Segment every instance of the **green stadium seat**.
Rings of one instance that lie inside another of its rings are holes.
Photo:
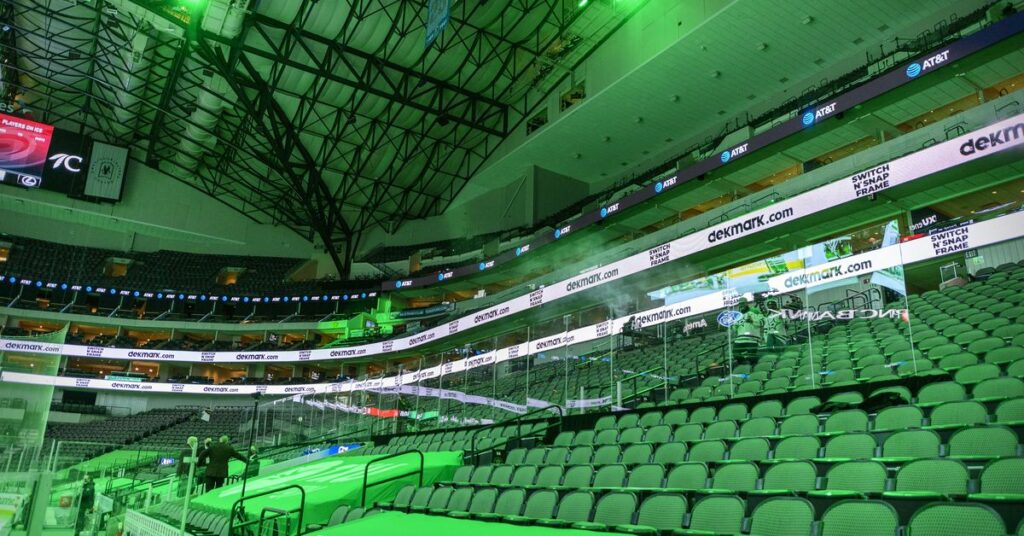
[[[893,506],[883,501],[853,499],[840,501],[833,504],[826,510],[821,519],[819,532],[819,536],[892,536],[896,533],[899,523],[898,516]]]
[[[661,488],[665,477],[665,469],[663,465],[659,464],[645,464],[634,467],[627,477],[625,487],[628,489],[656,489]]]
[[[584,530],[596,530],[603,531],[613,526],[626,525],[632,521],[634,511],[637,509],[637,498],[633,493],[619,492],[604,494],[598,501],[592,521],[582,521],[572,524],[573,528]]]
[[[542,448],[538,449],[533,449],[528,453],[526,463],[541,465],[545,464],[549,465],[556,464],[560,465],[566,463],[570,451],[568,447],[560,447],[554,447],[545,452]],[[538,450],[543,455],[537,462],[535,457],[533,456],[534,450]]]
[[[924,416],[922,411],[919,407],[910,405],[888,407],[879,412],[874,419],[874,430],[897,430],[911,428],[919,428],[922,424]]]
[[[651,411],[643,414],[638,421],[638,426],[642,428],[648,429],[656,425],[660,425],[662,423],[663,415],[661,411]]]
[[[1005,364],[1024,359],[1024,348],[1016,346],[1005,346],[994,349],[985,353],[985,362],[995,364]],[[1016,325],[1023,328],[1024,326]]]
[[[796,497],[773,497],[759,503],[754,510],[751,520],[750,534],[760,536],[797,536],[810,535],[815,517],[814,508],[807,499]]]
[[[488,485],[495,486],[507,485],[511,479],[514,467],[510,465],[499,465],[493,467],[492,471],[487,483]]]
[[[633,444],[626,448],[621,457],[621,463],[628,465],[644,464],[649,462],[653,453],[653,447],[649,444]]]
[[[669,442],[671,439],[673,431],[670,425],[664,424],[656,424],[646,430],[643,437],[643,441],[647,443],[658,444]]]
[[[755,417],[748,420],[741,425],[739,432],[739,437],[761,437],[772,436],[775,434],[776,424],[775,419],[771,417]]]
[[[553,442],[553,446],[571,446],[575,438],[575,432],[569,431],[565,431],[558,434]]]
[[[717,419],[720,421],[739,421],[747,418],[748,412],[747,404],[739,403],[732,403],[724,406],[719,410]]]
[[[573,489],[586,488],[590,487],[594,474],[594,470],[592,466],[586,465],[576,465],[568,468],[565,472],[561,486],[561,488],[568,489]]]
[[[943,500],[949,497],[959,497],[967,494],[969,475],[967,466],[961,461],[952,459],[921,459],[904,464],[897,473],[895,483],[895,490],[882,494],[886,498],[906,498],[936,500]]]
[[[817,470],[814,464],[805,460],[786,461],[770,465],[765,471],[761,490],[752,491],[749,493],[764,495],[791,494],[795,492],[807,492],[812,491],[816,488]]]
[[[1003,424],[1011,424],[1024,422],[1024,397],[1018,397],[1000,402],[995,411],[995,422]]]
[[[759,437],[750,437],[741,439],[733,443],[729,451],[729,460],[757,461],[766,460],[769,456],[770,445],[767,439]]]
[[[1011,377],[1020,378],[1024,378],[1024,360],[1018,360],[1013,362],[1007,367],[1006,372],[1007,376]]]
[[[812,413],[811,410],[821,405],[820,399],[816,396],[807,396],[805,397],[796,398],[789,402],[786,408],[786,414],[791,416]]]
[[[882,445],[882,457],[890,459],[923,458],[940,456],[940,445],[941,441],[939,436],[934,430],[903,430],[894,433],[886,438]]]
[[[494,469],[494,466],[478,466],[474,471],[469,483],[472,485],[482,486],[488,484],[490,479],[491,473]]]
[[[966,503],[932,503],[921,508],[912,516],[906,530],[907,536],[959,536],[968,534],[972,536],[1005,536],[1006,528],[1000,516],[989,507],[982,504]]]
[[[710,440],[715,439],[724,439],[736,437],[737,427],[735,421],[719,421],[708,424],[705,430],[704,439]]]
[[[616,532],[649,536],[656,536],[661,533],[681,528],[687,509],[686,497],[682,495],[669,493],[658,493],[647,496],[641,504],[637,515],[636,524],[627,524],[617,525],[613,528]]]
[[[673,434],[673,441],[680,442],[692,442],[699,441],[703,435],[704,429],[702,424],[690,423],[678,427]]]
[[[987,417],[987,409],[981,403],[974,401],[956,401],[941,404],[935,407],[930,413],[930,428],[952,428],[986,423]]]
[[[594,430],[599,432],[610,429],[616,429],[616,417],[613,415],[606,415],[598,419],[594,426]]]
[[[725,458],[726,448],[725,443],[719,440],[710,440],[708,441],[700,441],[690,445],[688,457],[688,461],[705,462],[716,462]]]
[[[874,457],[877,445],[874,435],[866,433],[848,433],[831,438],[826,444],[824,452],[824,458],[829,460],[856,459],[864,459]]]
[[[434,488],[429,486],[424,486],[416,489],[409,503],[408,508],[409,511],[425,511],[432,495],[434,491]]]
[[[493,515],[497,494],[497,490],[493,488],[484,488],[475,491],[468,506],[465,510],[451,508],[448,513],[449,517],[464,519],[472,517],[477,517],[481,515]],[[507,490],[503,493],[511,493],[510,497],[517,493],[521,495],[524,490],[518,489],[513,490]],[[522,499],[520,496],[519,502],[521,506]],[[518,507],[515,512],[518,513]]]
[[[786,417],[780,424],[780,435],[784,436],[797,435],[808,435],[818,433],[819,421],[817,416],[812,414],[803,414]]]
[[[615,427],[620,430],[637,427],[639,427],[640,415],[636,413],[628,413],[621,416],[616,423]]]
[[[605,445],[598,448],[594,454],[591,462],[595,465],[617,464],[621,455],[620,448],[616,445]],[[585,462],[571,461],[571,463],[587,463]]]
[[[581,446],[579,445],[588,446],[593,445],[595,441],[595,432],[592,430],[582,430],[578,431],[572,439],[572,445],[575,446]]]
[[[455,489],[451,494],[447,503],[444,507],[438,508],[431,507],[428,511],[432,514],[444,515],[451,511],[466,511],[468,508],[474,494],[474,489],[469,487],[461,487]]]
[[[655,452],[652,460],[654,463],[669,464],[674,464],[684,462],[687,449],[686,444],[679,442],[673,442],[660,445]]]
[[[570,465],[579,465],[590,464],[594,456],[594,448],[588,445],[589,446],[577,446],[570,451],[567,463]]]
[[[523,465],[516,468],[514,473],[509,481],[508,485],[514,487],[527,487],[532,485],[536,479],[538,471],[537,466],[529,465]]]
[[[988,379],[998,377],[1000,374],[999,366],[991,363],[978,363],[980,364],[970,365],[957,371],[954,378],[956,382],[965,385],[971,385],[976,384]]]
[[[703,406],[696,409],[690,414],[688,422],[701,424],[710,423],[715,420],[716,411],[713,406]]]
[[[679,426],[684,424],[687,422],[688,414],[688,410],[684,408],[672,409],[664,415],[662,422],[667,425],[674,426]]]
[[[501,493],[493,503],[493,508],[487,508],[486,495],[478,504],[475,497],[489,490],[486,489],[477,491],[474,497],[474,501],[470,506],[470,517],[477,519],[492,520],[503,519],[510,516],[517,516],[522,512],[526,495],[525,490],[517,488],[513,488],[502,491]],[[546,489],[545,491],[557,497],[556,493]],[[481,508],[474,512],[474,507]]]
[[[923,407],[937,405],[946,402],[952,401],[967,400],[967,396],[966,391],[962,385],[953,381],[944,381],[926,385],[919,391],[916,404]]]
[[[689,523],[687,529],[677,529],[672,533],[681,535],[692,534],[735,534],[741,532],[745,509],[745,503],[740,497],[729,495],[712,495],[704,497],[695,503],[689,519]]]
[[[970,500],[983,501],[1012,501],[1017,503],[1024,502],[1024,458],[1014,457],[996,459],[989,462],[983,469],[980,475],[980,481],[979,492],[970,495]]]
[[[954,372],[966,367],[977,364],[979,361],[978,357],[974,354],[966,352],[957,352],[941,357],[938,361],[939,368],[949,372]]]
[[[576,523],[589,521],[594,505],[594,496],[592,492],[577,490],[569,493],[563,496],[557,507],[557,514],[552,517],[536,519],[536,524],[540,526],[557,527],[568,527]]]
[[[549,519],[553,518],[556,506],[558,503],[558,492],[551,490],[537,490],[530,494],[529,498],[527,498],[521,514],[506,514],[501,517],[503,521],[516,524],[525,525],[531,524],[540,519]],[[499,499],[495,509],[495,515],[498,511],[498,505],[501,505],[504,494]],[[486,519],[489,517],[483,516],[479,517]]]
[[[711,484],[711,489],[707,490],[703,490],[704,493],[745,492],[755,489],[759,474],[759,470],[757,464],[743,462],[741,463],[733,463],[719,466],[712,475]]]
[[[992,425],[958,430],[949,438],[949,456],[958,458],[971,459],[985,459],[999,457],[1008,457],[1017,455],[1018,438],[1012,429],[1002,426],[996,426]]]
[[[708,473],[708,468],[706,464],[695,462],[689,462],[676,465],[669,472],[666,483],[666,488],[673,490],[693,490],[703,488],[707,485]]]
[[[471,478],[475,467],[471,465],[464,465],[456,468],[451,481],[456,484],[469,484]]]
[[[819,439],[814,436],[791,436],[781,440],[776,444],[772,459],[781,460],[809,459],[818,457],[821,444]]]
[[[972,390],[972,398],[977,401],[993,401],[1024,396],[1024,380],[1011,377],[998,377],[985,380],[976,384]]]
[[[594,439],[594,446],[613,445],[618,445],[619,430],[614,428],[603,430],[597,433]]]
[[[867,494],[881,494],[885,489],[887,474],[885,466],[879,462],[866,460],[838,463],[832,466],[826,473],[824,489],[808,492],[808,496],[844,497],[842,496],[861,497]]]
[[[510,450],[506,455],[505,462],[511,465],[519,465],[524,463],[527,453],[527,449],[523,448],[516,448]]]
[[[852,409],[835,412],[826,419],[824,426],[824,432],[831,434],[846,432],[862,432],[868,430],[868,415],[865,411],[858,409]]]
[[[593,479],[592,488],[613,489],[621,488],[625,483],[627,471],[625,465],[607,465],[599,468],[596,472]]]

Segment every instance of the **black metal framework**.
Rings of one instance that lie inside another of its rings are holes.
[[[582,8],[577,0],[512,0],[502,3],[468,0],[454,4],[447,29],[429,49],[423,43],[427,7],[422,0],[305,0],[281,3],[268,0],[207,0],[195,3],[166,0],[60,2],[48,0],[0,0],[0,21],[7,29],[0,37],[0,54],[7,62],[2,71],[2,95],[21,99],[37,119],[132,148],[132,156],[215,198],[256,221],[284,225],[312,241],[316,235],[345,276],[364,232],[377,225],[391,231],[409,220],[441,214],[504,139],[530,116],[595,47],[647,2],[633,2],[627,12],[612,1],[596,0]],[[236,32],[204,24],[204,15],[238,4],[246,11]]]

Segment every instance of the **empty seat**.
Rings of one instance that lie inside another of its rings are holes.
[[[632,520],[633,514],[637,509],[638,501],[635,494],[626,492],[614,492],[605,494],[597,501],[592,521],[578,521],[572,524],[572,528],[586,530],[606,530],[610,527],[629,524]]]
[[[886,438],[882,446],[882,456],[889,458],[920,458],[935,457],[940,455],[940,438],[937,433],[931,430],[904,430],[895,433]]]
[[[899,523],[897,513],[893,506],[883,501],[854,499],[842,501],[835,503],[825,511],[821,519],[820,536],[893,536],[896,532]]]
[[[750,530],[751,534],[762,536],[790,536],[809,535],[815,516],[813,507],[807,499],[796,497],[774,497],[761,502],[755,508],[752,516]]]
[[[999,457],[1016,456],[1018,439],[1012,429],[1001,426],[983,426],[958,430],[949,438],[949,456],[954,457],[980,459]]]
[[[615,527],[618,532],[624,532],[632,534],[656,535],[662,532],[668,532],[681,527],[687,508],[687,502],[685,496],[671,493],[658,493],[647,496],[639,508],[635,525],[626,524]]]
[[[967,467],[960,460],[946,459],[923,459],[910,462],[902,466],[897,473],[894,492],[885,493],[887,497],[921,497],[929,494],[937,495],[936,499],[941,499],[945,496],[957,496],[966,494],[969,476]]]
[[[1000,516],[988,506],[982,504],[962,503],[931,503],[919,509],[911,518],[907,528],[907,536],[958,536],[968,534],[972,536],[1005,536],[1006,528]]]
[[[738,497],[729,495],[711,495],[701,499],[694,505],[689,522],[688,529],[719,534],[731,534],[740,532],[744,515],[745,505],[744,501]]]

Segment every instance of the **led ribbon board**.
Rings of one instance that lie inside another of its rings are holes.
[[[414,386],[420,382],[506,361],[523,356],[562,349],[570,345],[604,338],[621,331],[626,324],[632,321],[635,327],[643,327],[675,321],[725,308],[736,298],[725,292],[718,292],[689,300],[640,312],[630,316],[583,327],[564,333],[503,348],[469,358],[393,377],[338,383],[295,385],[241,385],[221,386],[140,382],[125,382],[40,375],[5,371],[0,375],[0,381],[6,382],[63,387],[142,392],[178,392],[198,394],[247,394],[257,392],[273,395],[315,394],[360,391],[389,392],[457,400],[466,403],[489,405],[517,413],[525,413],[528,407],[547,404],[537,400],[527,406],[454,391]],[[912,264],[967,250],[1024,237],[1024,212],[1016,212],[993,219],[938,232],[919,239],[886,247],[827,263],[783,274],[768,280],[773,293],[786,293],[826,284],[839,279],[854,278],[898,265]]]
[[[332,360],[379,355],[412,349],[527,310],[652,268],[787,223],[792,222],[841,205],[984,157],[1024,145],[1024,113],[964,135],[873,167],[758,210],[672,241],[585,273],[491,307],[412,336],[386,341],[344,348],[272,352],[217,352],[171,351],[99,347],[0,339],[0,351],[18,351],[28,353],[59,353],[65,356],[186,362],[278,362]]]

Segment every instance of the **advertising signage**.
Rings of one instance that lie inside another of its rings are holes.
[[[676,174],[647,185],[615,202],[584,214],[560,226],[552,232],[534,236],[529,243],[512,250],[504,252],[482,263],[459,267],[440,272],[384,282],[382,287],[385,291],[426,286],[458,277],[469,276],[513,260],[546,244],[560,240],[589,226],[599,223],[621,211],[645,202],[679,185],[731,164],[756,151],[838,115],[843,112],[1010,37],[1024,31],[1024,13],[1018,13],[965,38],[907,61],[890,71],[832,99],[809,106],[794,117],[739,143],[726,148],[719,153],[680,170]]]

